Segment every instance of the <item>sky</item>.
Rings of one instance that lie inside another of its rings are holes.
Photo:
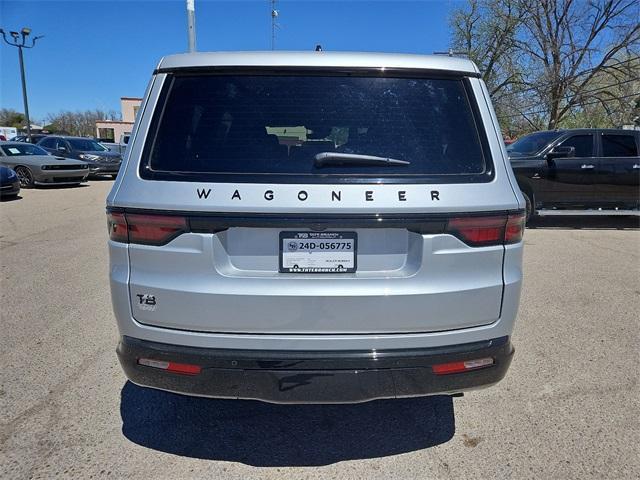
[[[142,96],[154,68],[162,56],[187,51],[185,0],[128,1],[62,1],[0,0],[0,26],[6,31],[17,31],[26,26],[32,28],[32,36],[44,35],[35,48],[24,51],[30,114],[33,119],[42,121],[48,114],[66,110],[104,109],[120,111],[119,98]],[[449,45],[448,13],[455,4],[455,0],[429,1],[288,1],[278,0],[279,15],[276,42],[276,50],[312,50],[319,42],[324,50],[429,53],[447,50]],[[271,48],[270,1],[239,1],[195,0],[197,43],[198,51],[267,50]],[[22,112],[23,108],[17,48],[0,44],[0,108],[12,108]]]

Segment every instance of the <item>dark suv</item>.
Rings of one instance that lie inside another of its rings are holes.
[[[637,210],[640,205],[640,131],[605,129],[574,129],[536,132],[521,138],[506,148],[519,185],[525,197],[528,217],[535,214],[538,209],[552,208],[573,209],[611,208]]]
[[[49,135],[47,134],[32,134],[31,137],[31,141],[29,141],[29,137],[26,135],[18,135],[14,137],[11,138],[10,141],[20,142],[24,142],[36,144],[41,140]]]
[[[47,136],[38,143],[39,146],[55,155],[68,158],[79,159],[89,164],[89,168],[90,176],[99,176],[108,175],[115,178],[119,170],[122,158],[120,154],[109,151],[109,149],[92,138],[65,136]]]

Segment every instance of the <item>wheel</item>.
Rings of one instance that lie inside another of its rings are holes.
[[[527,193],[523,192],[521,192],[525,200],[526,223],[527,224],[529,223],[531,219],[535,216],[535,212],[533,206],[532,201],[530,197]]]
[[[30,170],[26,167],[21,166],[15,168],[15,172],[18,177],[22,188],[29,188],[33,187],[34,183],[33,176]]]

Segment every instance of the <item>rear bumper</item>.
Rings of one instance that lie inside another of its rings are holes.
[[[487,386],[498,382],[504,377],[510,365],[514,350],[508,337],[458,345],[418,349],[366,351],[275,351],[212,349],[164,344],[122,336],[117,349],[119,360],[128,378],[138,385],[190,395],[220,398],[251,399],[277,403],[353,403],[385,398],[398,398],[453,393]],[[436,364],[478,359],[486,357],[495,359],[492,366],[466,372],[446,375],[435,375],[431,367]],[[138,364],[140,358],[202,366],[201,372],[196,375],[184,375]]]
[[[121,163],[111,164],[104,164],[94,163],[89,165],[89,174],[93,176],[96,175],[107,175],[118,174],[120,167]]]

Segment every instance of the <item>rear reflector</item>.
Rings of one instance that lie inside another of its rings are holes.
[[[108,221],[108,229],[111,240],[126,243],[132,243],[158,246],[164,245],[188,230],[187,220],[184,216],[163,215],[133,214],[114,212],[107,213]]]
[[[436,375],[443,375],[464,372],[492,366],[494,363],[494,358],[482,358],[472,360],[453,362],[435,365],[431,366],[433,371]]]
[[[138,359],[138,364],[151,367],[160,369],[171,372],[176,373],[187,375],[196,375],[200,373],[202,369],[201,366],[196,365],[162,361],[144,358]]]

